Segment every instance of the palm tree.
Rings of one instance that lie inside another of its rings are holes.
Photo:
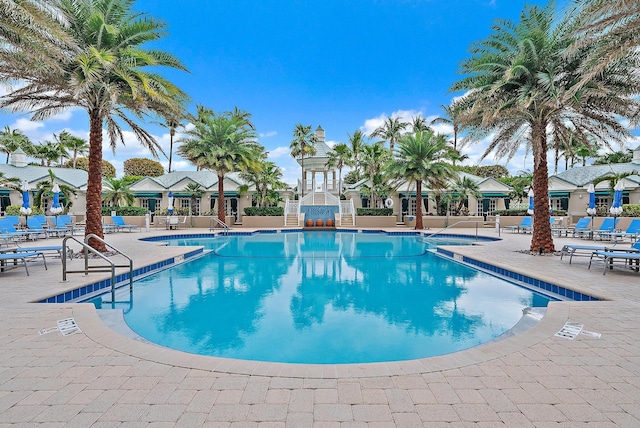
[[[482,194],[477,183],[473,180],[466,176],[462,176],[457,178],[451,189],[454,194],[454,198],[458,200],[458,205],[456,209],[455,215],[460,215],[464,207],[465,203],[468,199],[470,195],[471,196],[477,199],[481,198]]]
[[[252,167],[241,173],[241,178],[247,182],[254,185],[258,193],[257,202],[259,207],[265,207],[269,198],[269,192],[287,188],[287,184],[281,181],[283,173],[278,166],[273,162],[267,160],[264,154],[261,156],[257,156],[258,160]],[[247,192],[248,186],[244,185],[242,190]]]
[[[448,125],[452,127],[453,135],[453,140],[451,143],[453,151],[460,153],[466,144],[468,140],[467,138],[459,139],[461,133],[465,131],[467,128],[462,120],[462,117],[464,113],[459,102],[453,101],[450,106],[440,105],[445,114],[445,117],[438,117],[431,121],[431,125],[442,124]],[[451,159],[455,167],[457,161],[466,160],[462,158],[458,159],[454,155]],[[480,137],[480,135],[476,135],[475,136]]]
[[[393,118],[391,117],[386,119],[382,125],[378,127],[371,133],[370,137],[378,137],[384,140],[389,142],[389,147],[390,151],[393,151],[395,143],[400,137],[402,133],[408,124],[407,122],[403,122],[399,117]]]
[[[7,82],[20,80],[25,76],[25,72],[36,73],[43,71],[48,71],[52,68],[59,72],[64,71],[60,66],[60,62],[75,45],[73,39],[66,33],[65,28],[68,23],[58,7],[57,2],[42,0],[0,0],[0,20],[2,24],[0,34],[0,43],[3,47],[0,51],[0,82]]]
[[[378,195],[375,191],[382,186],[381,180],[376,178],[382,172],[390,157],[390,152],[383,146],[383,142],[380,141],[373,144],[364,146],[361,156],[361,163],[363,170],[368,176],[369,180],[367,184],[369,188],[371,203],[371,207],[376,207],[376,200]]]
[[[197,183],[190,183],[185,187],[184,192],[189,195],[190,203],[190,210],[189,214],[192,216],[197,213],[197,200],[202,197],[205,193],[205,189],[201,187],[201,185]],[[193,227],[193,217],[191,220]]]
[[[50,168],[48,171],[49,179],[37,183],[34,198],[34,206],[37,206],[43,209],[43,212],[46,212],[46,208],[43,204],[45,196],[53,196],[52,190],[55,183],[56,176]],[[76,194],[76,191],[70,186],[58,183],[59,185],[60,191],[64,197],[66,203],[64,207],[65,212],[68,212],[72,205],[73,200],[71,196]]]
[[[172,157],[174,140],[176,133],[177,129],[183,126],[182,121],[186,114],[183,107],[181,107],[181,110],[176,112],[168,112],[165,116],[163,122],[153,122],[168,129],[170,138],[170,148],[168,160],[168,173],[172,173]],[[186,99],[181,102],[186,104]]]
[[[24,70],[21,78],[27,84],[3,97],[0,108],[8,108],[13,111],[31,110],[35,120],[42,120],[68,108],[81,107],[88,113],[90,128],[89,168],[87,190],[86,223],[85,233],[103,237],[101,207],[103,125],[105,125],[111,148],[115,150],[118,141],[124,143],[123,124],[129,127],[138,140],[155,156],[160,148],[152,135],[134,121],[129,112],[136,118],[178,110],[178,99],[185,97],[184,93],[158,73],[162,66],[185,70],[184,66],[170,54],[156,49],[144,49],[142,45],[159,39],[163,36],[164,25],[150,17],[133,12],[133,0],[59,0],[60,8],[68,22],[64,29],[76,45],[76,49],[68,49],[62,57],[57,59],[58,67],[34,71]],[[106,251],[106,247],[92,239],[89,244],[101,251]]]
[[[416,188],[416,229],[423,229],[422,212],[422,185],[424,181],[432,190],[438,190],[446,188],[448,179],[452,178],[454,174],[453,166],[444,161],[447,149],[446,138],[442,135],[436,135],[432,129],[426,131],[403,135],[398,143],[398,148],[394,153],[394,158],[388,166],[387,172],[392,178],[415,182]]]
[[[77,160],[79,156],[84,156],[88,153],[89,145],[86,140],[78,137],[74,136],[65,130],[60,133],[57,139],[63,144],[64,148],[72,151],[72,164],[74,169],[76,168]]]
[[[422,117],[422,116],[423,115],[419,114],[412,118],[412,121],[410,125],[411,127],[411,132],[415,133],[417,132],[421,132],[425,131],[429,129],[429,125],[427,123],[426,118]]]
[[[245,171],[255,161],[255,157],[261,146],[256,141],[257,136],[249,119],[249,115],[242,111],[226,112],[217,115],[213,110],[198,105],[196,116],[191,119],[194,128],[186,131],[186,137],[182,139],[182,145],[179,150],[184,156],[195,164],[215,171],[218,178],[218,220],[225,222],[224,199],[224,178],[228,173]]]
[[[60,157],[61,153],[60,146],[55,143],[46,140],[43,144],[34,144],[33,149],[31,156],[39,160],[41,166],[51,166],[52,162],[57,161]]]
[[[0,152],[6,153],[6,164],[8,164],[11,153],[12,153],[19,148],[29,143],[29,140],[27,136],[23,134],[20,130],[16,129],[12,129],[8,126],[4,126],[6,127],[0,131]]]
[[[347,165],[353,166],[356,173],[357,179],[360,179],[360,169],[359,158],[366,144],[365,136],[361,130],[357,130],[352,134],[347,134],[349,142],[350,150],[352,157],[351,162]]]
[[[109,205],[114,207],[127,206],[131,206],[135,200],[135,196],[124,179],[109,178],[105,178],[103,183],[104,191],[103,200],[109,203]]]
[[[312,126],[310,125],[306,126],[301,124],[296,124],[293,131],[294,138],[290,144],[290,148],[292,157],[296,158],[299,156],[301,160],[302,176],[300,198],[304,198],[305,182],[304,157],[306,155],[312,156],[318,153],[314,145],[317,141],[317,137],[312,131]]]
[[[582,25],[576,30],[576,36],[568,51],[568,55],[574,55],[589,46],[588,57],[584,63],[582,70],[585,74],[580,85],[586,84],[595,76],[604,72],[611,65],[625,60],[630,57],[637,57],[640,44],[640,0],[576,0],[573,13],[577,14]]]
[[[339,194],[343,193],[342,192],[342,170],[344,166],[348,163],[351,156],[351,152],[348,146],[344,143],[337,143],[333,148],[328,154],[328,159],[326,165],[329,168],[338,168],[339,174]]]
[[[20,190],[20,185],[21,181],[19,178],[15,177],[5,177],[4,173],[0,171],[0,187],[3,187],[16,190]]]
[[[495,150],[498,157],[512,157],[523,143],[531,145],[534,161],[533,179],[535,214],[530,251],[555,252],[549,220],[548,192],[547,135],[561,140],[571,132],[591,135],[601,141],[625,139],[630,132],[618,122],[617,117],[629,117],[639,110],[640,103],[631,97],[638,91],[638,76],[625,67],[611,67],[608,73],[596,75],[575,94],[576,86],[584,75],[580,72],[585,55],[568,59],[565,54],[566,49],[574,40],[574,32],[580,23],[568,14],[555,23],[553,4],[544,8],[526,5],[520,22],[502,21],[497,24],[489,37],[473,46],[471,57],[462,63],[462,72],[468,76],[453,85],[452,90],[468,91],[462,101],[464,123],[472,128],[494,131],[495,135],[484,156]]]

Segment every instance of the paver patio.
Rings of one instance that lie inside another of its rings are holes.
[[[587,270],[588,258],[576,258],[571,265],[557,256],[532,256],[518,251],[528,248],[530,235],[503,234],[504,241],[456,248],[454,252],[538,277],[604,299],[598,302],[553,302],[541,322],[525,332],[468,350],[444,356],[404,362],[344,365],[300,365],[254,362],[198,356],[158,347],[120,335],[102,322],[92,304],[38,304],[29,302],[93,281],[101,274],[71,275],[67,283],[61,283],[61,260],[47,258],[49,270],[34,264],[27,278],[23,269],[0,273],[0,287],[4,295],[0,307],[0,426],[95,427],[165,426],[254,427],[424,426],[429,427],[640,427],[640,274],[617,266],[603,277],[601,265]],[[187,251],[184,247],[165,247],[160,243],[139,242],[135,239],[168,231],[107,234],[107,240],[134,258],[136,268]],[[583,323],[585,330],[601,333],[600,339],[580,334],[574,341],[554,336],[568,320]],[[62,337],[58,332],[39,336],[38,330],[55,326],[57,320],[73,317],[83,332]],[[572,240],[556,237],[556,248]],[[493,229],[484,229],[481,233],[496,237]],[[49,239],[48,244],[61,242],[57,239]]]

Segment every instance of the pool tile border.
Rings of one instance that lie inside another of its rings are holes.
[[[71,290],[39,300],[35,303],[65,303],[79,299],[97,292],[100,292],[111,287],[111,277]],[[145,266],[133,270],[133,280],[141,276],[145,276],[151,273],[191,258],[197,256],[204,254],[204,248],[200,248],[181,255],[173,257]],[[118,288],[129,280],[129,271],[115,276],[116,288]]]
[[[524,274],[474,259],[470,257],[457,254],[452,251],[438,247],[436,252],[453,260],[468,264],[493,273],[508,280],[519,282],[532,289],[538,289],[542,294],[551,293],[573,301],[599,301],[602,299],[555,284],[542,280],[534,278]]]

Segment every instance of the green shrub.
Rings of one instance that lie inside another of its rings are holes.
[[[21,206],[19,205],[14,205],[10,206],[6,206],[6,215],[12,215],[23,216],[23,215],[20,211]],[[42,215],[44,214],[44,210],[42,208],[33,206],[31,207],[32,211],[31,215]]]
[[[124,176],[141,176],[158,177],[164,175],[164,168],[159,162],[151,159],[143,158],[132,158],[124,161]]]
[[[246,207],[244,210],[246,216],[284,216],[284,207]]]
[[[513,210],[509,210],[496,210],[490,213],[492,215],[511,216],[529,216],[527,209],[523,209]],[[551,212],[551,216],[565,216],[567,213],[563,210],[555,210]]]
[[[391,216],[393,213],[393,209],[391,208],[357,208],[357,215],[360,216]]]
[[[623,207],[623,211],[621,216],[626,217],[640,217],[640,204],[624,204]]]
[[[185,207],[174,207],[173,214],[171,215],[176,215],[180,216],[189,215],[189,208]],[[156,209],[155,214],[159,216],[168,216],[169,214],[167,208]]]
[[[130,206],[126,206],[122,207],[102,207],[102,216],[110,216],[113,210],[119,216],[145,216],[149,211],[147,208]]]

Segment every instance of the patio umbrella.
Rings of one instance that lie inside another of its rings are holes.
[[[60,204],[59,199],[59,194],[60,190],[59,186],[56,182],[52,188],[53,196],[53,201],[50,210],[51,213],[56,216],[63,212],[63,209]]]
[[[167,208],[169,216],[170,215],[172,215],[174,210],[173,203],[173,195],[171,191],[169,191],[168,198],[168,208]]]
[[[25,180],[22,184],[21,189],[23,192],[23,203],[20,209],[20,211],[23,215],[28,216],[31,214],[32,210],[30,207],[30,199],[29,194],[30,188],[29,183]]]
[[[594,183],[592,183],[588,185],[587,191],[589,194],[589,203],[588,207],[586,211],[587,215],[594,217],[596,213],[595,194],[595,188],[593,184]]]
[[[528,214],[532,215],[534,211],[534,193],[532,188],[530,188],[528,194],[529,200],[529,204],[528,211],[527,209]]]
[[[610,213],[615,217],[621,215],[623,210],[622,209],[622,194],[624,187],[620,179],[614,187],[614,192],[613,203],[610,209]]]

